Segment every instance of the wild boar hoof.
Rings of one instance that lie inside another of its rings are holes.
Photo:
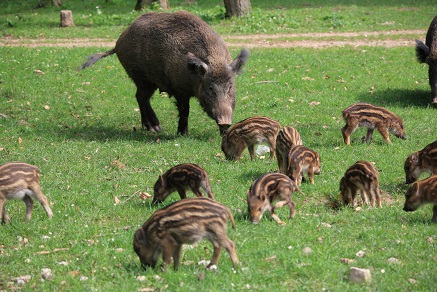
[[[160,124],[156,125],[153,125],[155,126],[149,125],[150,126],[146,126],[144,127],[148,129],[146,130],[150,130],[149,131],[157,133],[162,131],[162,128]]]

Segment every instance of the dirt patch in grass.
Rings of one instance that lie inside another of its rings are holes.
[[[415,39],[424,39],[427,31],[417,30],[395,30],[397,31],[365,32],[342,32],[287,34],[279,34],[271,35],[263,34],[222,36],[226,43],[231,47],[266,48],[293,48],[297,47],[314,48],[339,47],[349,46],[358,47],[362,46],[373,47],[390,47],[415,46]],[[100,47],[111,48],[115,46],[115,40],[96,38],[53,39],[43,38],[34,39],[20,38],[15,38],[11,36],[0,38],[0,46],[17,47],[15,46],[30,47]]]

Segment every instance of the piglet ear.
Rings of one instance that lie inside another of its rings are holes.
[[[242,71],[242,69],[246,63],[250,54],[248,49],[245,48],[241,50],[239,54],[231,64],[229,65],[231,70],[236,74],[240,74]]]
[[[134,236],[134,244],[137,245],[144,245],[146,240],[146,236],[143,229],[142,228],[138,228],[135,233]]]
[[[188,70],[195,75],[201,77],[205,75],[208,70],[208,65],[198,58],[193,54],[189,52],[188,51],[187,58],[187,62]]]
[[[417,163],[419,159],[419,154],[417,151],[413,153],[410,157],[411,162],[413,163]]]

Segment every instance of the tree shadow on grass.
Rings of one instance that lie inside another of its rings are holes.
[[[412,106],[419,107],[427,107],[431,105],[432,99],[430,95],[430,91],[421,90],[417,89],[389,89],[383,90],[373,94],[365,93],[360,93],[357,97],[359,101],[369,103],[380,106],[392,105],[396,105],[404,107],[408,107]]]

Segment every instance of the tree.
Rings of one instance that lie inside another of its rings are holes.
[[[226,17],[238,17],[245,16],[251,12],[251,5],[250,0],[224,0],[225,7],[226,11]]]
[[[168,0],[137,0],[137,3],[135,7],[135,10],[138,11],[142,10],[143,8],[146,4],[150,6],[151,5],[155,2],[156,3],[158,3],[161,8],[165,10],[169,9],[170,7]]]

